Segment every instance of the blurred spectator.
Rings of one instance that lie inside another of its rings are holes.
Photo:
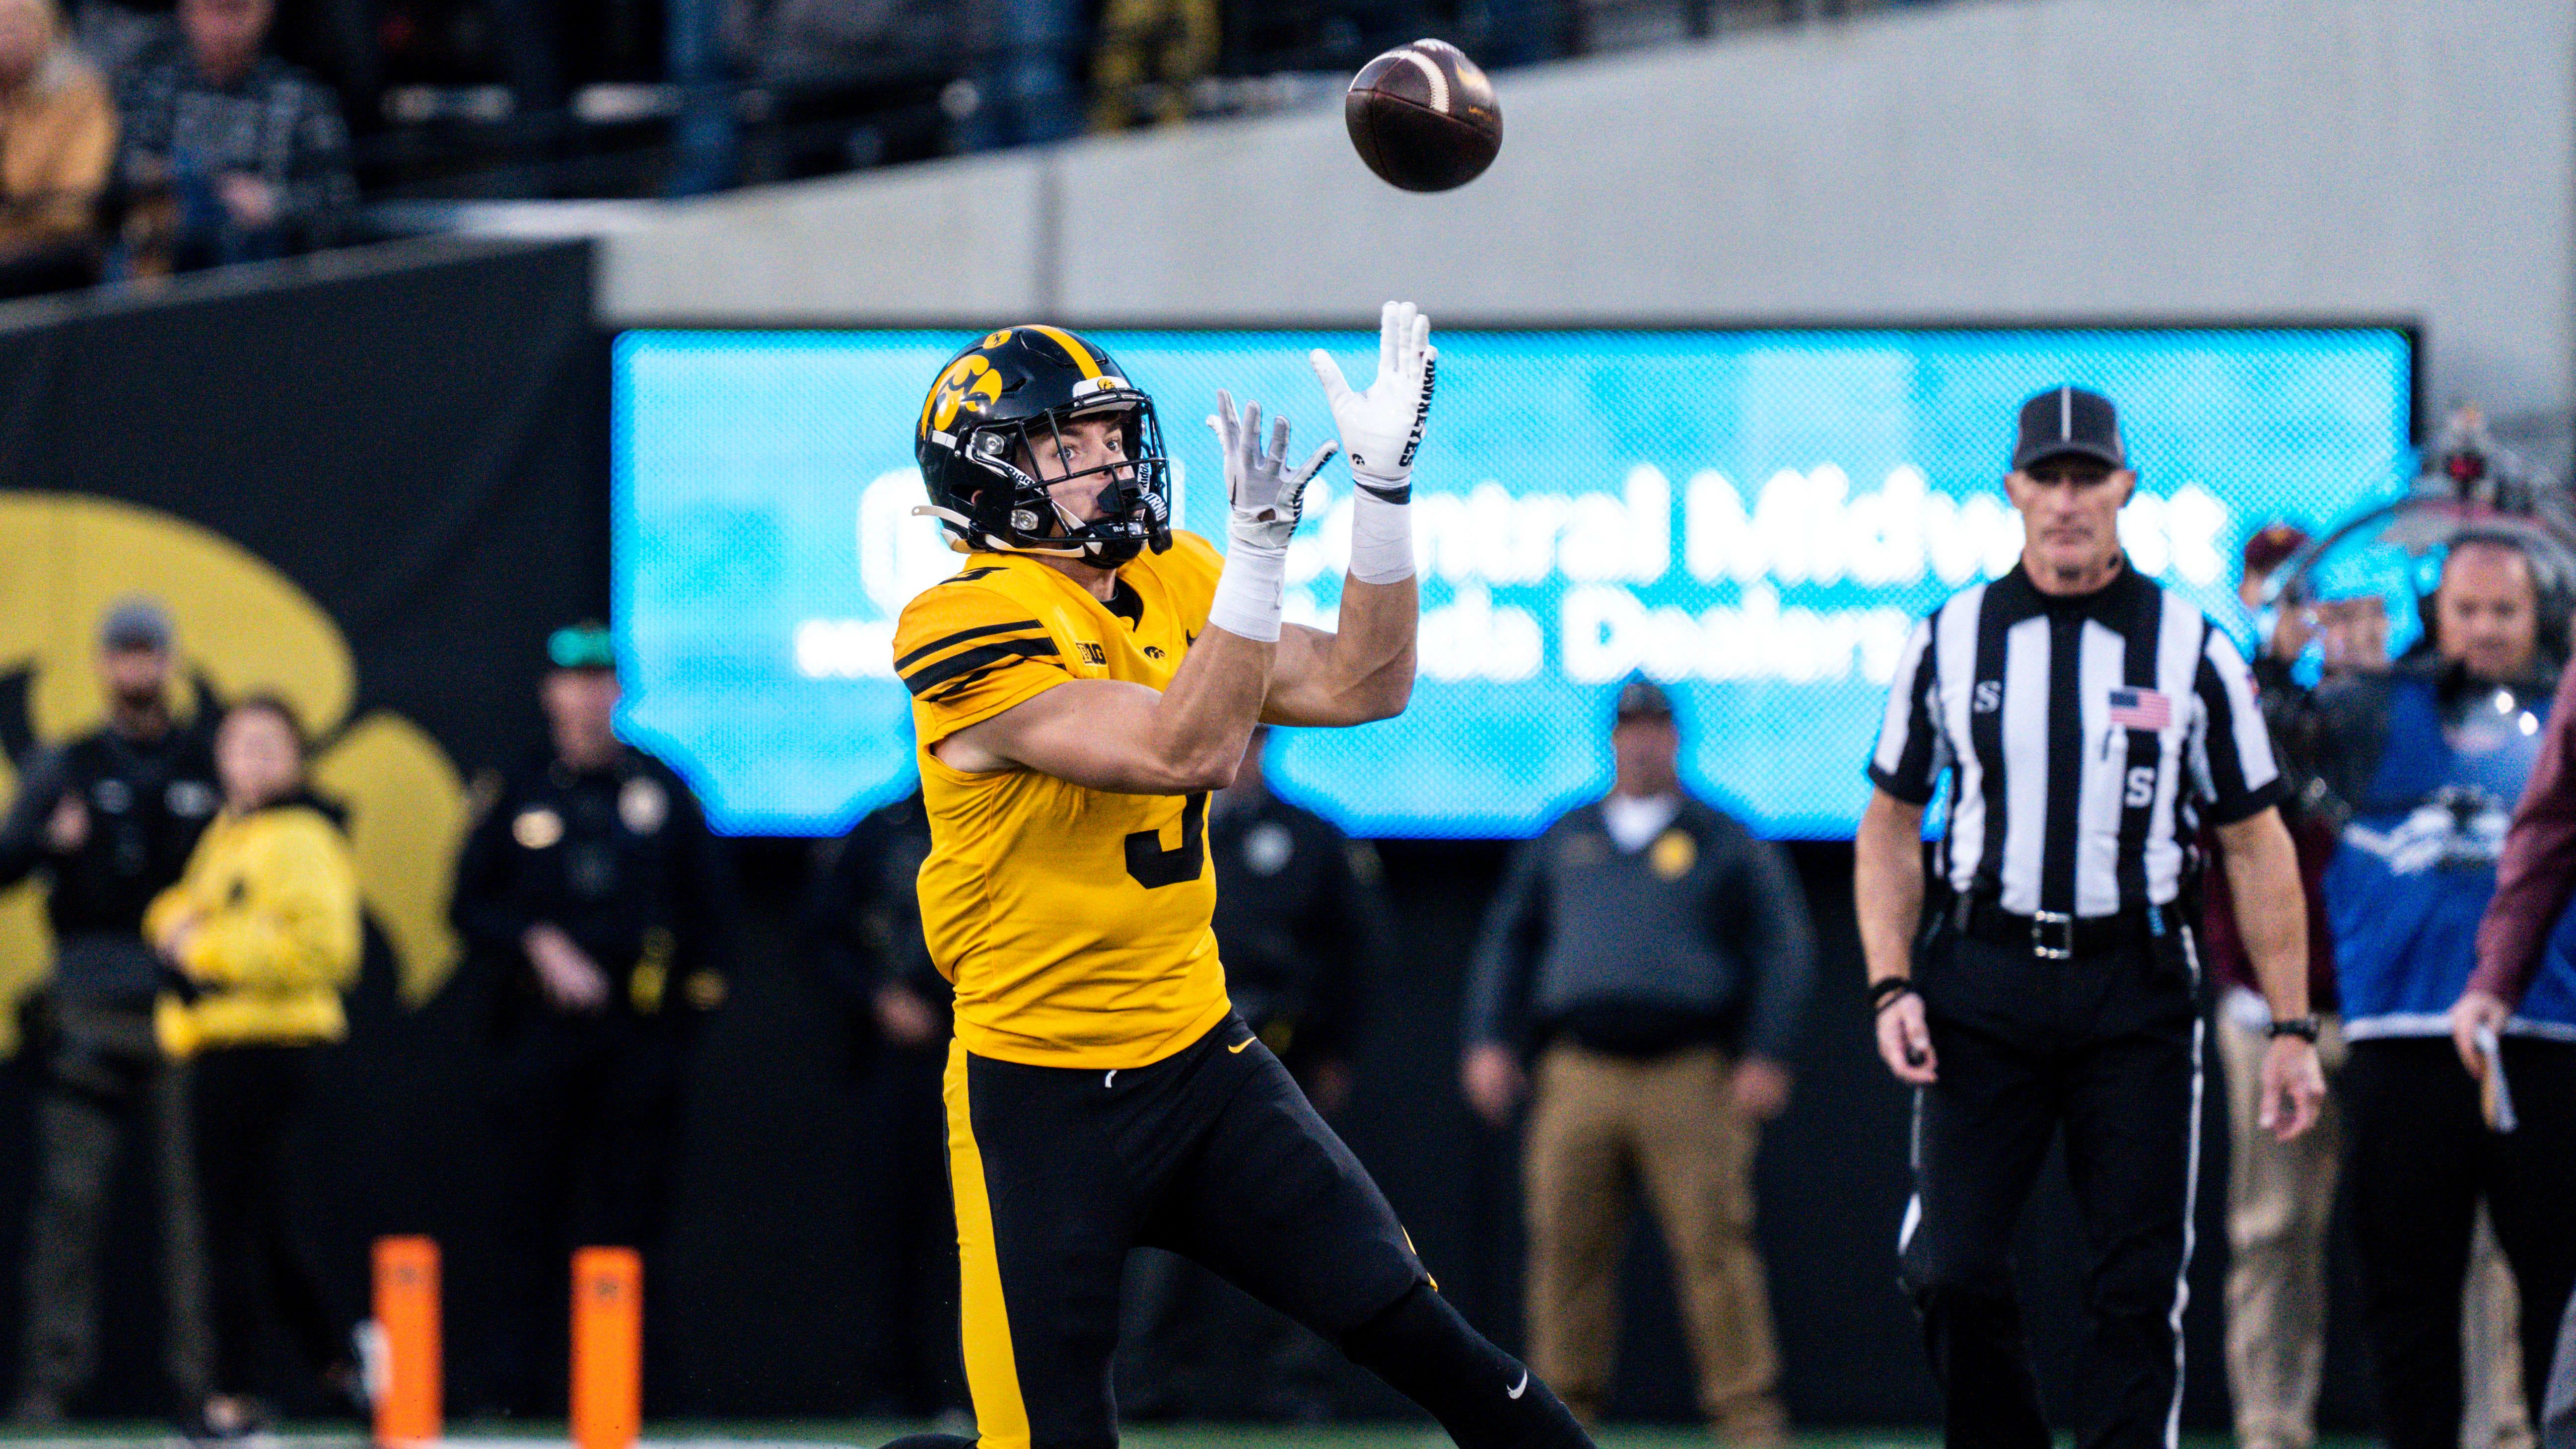
[[[973,103],[957,127],[960,150],[981,150],[1046,143],[1070,138],[1082,129],[1082,111],[1076,76],[1085,53],[1086,7],[1080,0],[970,0],[965,18],[966,50],[977,59],[977,71],[969,84]]]
[[[2324,669],[2329,672],[2373,671],[2385,668],[2388,662],[2387,648],[2390,624],[2385,598],[2375,592],[2354,597],[2318,601],[2315,606]]]
[[[199,840],[182,879],[153,900],[143,927],[173,975],[156,1011],[159,1041],[171,1059],[189,1061],[199,1188],[212,1274],[217,1374],[201,1427],[216,1438],[236,1438],[264,1425],[267,1416],[254,1395],[266,1302],[274,1304],[295,1346],[342,1401],[357,1411],[365,1402],[355,1360],[354,1316],[333,1312],[292,1207],[293,1140],[312,1092],[317,1049],[347,1035],[341,993],[356,982],[363,945],[356,864],[332,811],[307,792],[301,726],[284,700],[263,694],[233,704],[218,730],[214,750],[225,806]]]
[[[2308,1449],[2314,1442],[2314,1408],[2323,1365],[2326,1233],[2332,1209],[2340,1138],[2334,1099],[2328,1095],[2313,1129],[2285,1143],[2257,1123],[2271,1014],[2242,940],[2215,830],[2203,830],[2202,846],[2213,866],[2204,871],[2203,939],[2222,992],[2217,1044],[2229,1091],[2230,1165],[2228,1192],[2227,1364],[2239,1443],[2247,1449]],[[2261,596],[2273,573],[2308,541],[2303,531],[2278,522],[2255,533],[2245,545],[2240,600],[2266,631],[2249,661],[2266,721],[2291,792],[2281,811],[2295,848],[2308,906],[2309,1002],[2320,1023],[2318,1058],[2330,1079],[2343,1065],[2345,1043],[2335,1006],[2333,938],[2324,905],[2322,878],[2336,847],[2337,821],[2318,811],[2311,764],[2296,747],[2308,693],[2292,674],[2319,623],[2301,600],[2286,598],[2267,610]]]
[[[951,988],[933,965],[922,933],[915,878],[930,849],[929,822],[917,787],[906,798],[863,817],[820,861],[807,911],[807,930],[823,983],[842,1006],[864,1059],[864,1114],[881,1157],[871,1164],[862,1249],[879,1314],[869,1358],[885,1399],[868,1407],[873,1416],[918,1420],[958,1415],[968,1410],[958,1332],[956,1232],[947,1177],[942,1080],[947,1053]]]
[[[686,197],[711,193],[732,184],[739,144],[739,109],[724,43],[725,0],[664,0],[665,63],[668,82],[680,90],[681,106],[672,130],[673,163],[664,185],[665,196]]]
[[[1683,793],[1676,768],[1680,739],[1665,692],[1641,678],[1620,690],[1612,734],[1615,786],[1606,800],[1568,812],[1517,854],[1486,922],[1470,989],[1463,1082],[1468,1101],[1489,1123],[1502,1124],[1525,1089],[1520,1062],[1540,1051],[1527,1149],[1530,1364],[1586,1422],[1598,1421],[1610,1394],[1617,1280],[1633,1180],[1642,1181],[1670,1249],[1697,1366],[1701,1405],[1725,1440],[1746,1445],[1786,1442],[1764,1268],[1754,1243],[1751,1175],[1760,1126],[1785,1108],[1792,1083],[1788,1062],[1812,978],[1812,939],[1802,894],[1780,853],[1722,812]]]
[[[908,3],[903,0],[732,0],[725,27],[743,69],[765,83],[809,87],[926,74],[958,62],[960,8],[956,0]]]
[[[44,1069],[37,1109],[37,1188],[31,1215],[18,1421],[36,1425],[56,1423],[96,1362],[98,1246],[121,1137],[148,1125],[163,1237],[166,1370],[185,1404],[203,1403],[213,1384],[205,1309],[205,1264],[189,1154],[184,1071],[164,1058],[152,1023],[160,970],[141,930],[145,908],[177,878],[220,799],[206,737],[174,719],[168,697],[173,664],[171,623],[158,604],[132,597],[114,606],[101,625],[98,663],[109,715],[105,726],[23,764],[23,784],[0,829],[0,886],[41,870],[48,878],[47,917],[55,943],[55,970],[25,1051]]]
[[[728,38],[738,70],[762,91],[765,121],[747,130],[742,179],[769,182],[942,156],[954,149],[952,129],[975,86],[961,79],[977,69],[961,35],[969,0],[729,0]],[[833,117],[833,124],[811,124],[818,117]]]
[[[96,209],[115,150],[116,120],[104,80],[65,43],[53,0],[0,0],[0,299],[88,285],[97,279],[100,255]]]
[[[146,45],[118,78],[117,99],[123,126],[120,173],[134,203],[126,226],[138,271],[146,274],[273,258],[328,243],[356,198],[347,131],[332,94],[305,73],[261,49],[273,14],[271,0],[179,0],[180,32]]]
[[[2427,616],[2428,648],[2385,673],[2345,675],[2319,690],[2319,777],[2349,816],[2325,883],[2350,1047],[2341,1092],[2350,1146],[2346,1164],[2384,1432],[2392,1449],[2445,1449],[2461,1440],[2463,1296],[2481,1198],[2518,1287],[2524,1426],[2536,1416],[2560,1309],[2576,1276],[2576,1066],[2566,1045],[2511,1036],[2506,1057],[2523,1123],[2515,1133],[2492,1133],[2482,1119],[2477,1081],[2449,1051],[2450,1010],[2469,985],[2510,809],[2533,768],[2560,661],[2542,653],[2539,586],[2530,559],[2510,537],[2470,534],[2453,542]],[[2525,1005],[2524,1025],[2545,1035],[2576,1033],[2576,998],[2563,981]],[[2525,926],[2537,943],[2555,921]]]
[[[699,1020],[724,1000],[723,960],[734,922],[725,861],[690,788],[667,764],[617,739],[613,717],[621,695],[612,641],[604,627],[586,623],[551,635],[541,694],[552,746],[501,778],[461,852],[451,912],[479,973],[493,986],[502,1059],[494,1105],[500,1131],[507,1308],[484,1346],[491,1358],[483,1386],[498,1409],[527,1413],[556,1406],[565,1379],[557,1347],[568,1253],[577,1245],[624,1245],[645,1252],[650,1273],[680,1135],[689,1054]]]
[[[1093,59],[1093,128],[1111,132],[1147,121],[1176,123],[1190,116],[1192,83],[1213,71],[1221,39],[1217,0],[1107,0]]]
[[[1385,950],[1386,920],[1374,850],[1268,790],[1265,762],[1272,735],[1267,726],[1255,729],[1234,784],[1214,797],[1208,813],[1207,841],[1219,888],[1212,925],[1235,1011],[1289,1069],[1319,1112],[1330,1119],[1347,1106],[1365,975]],[[1324,1341],[1190,1261],[1155,1248],[1131,1256],[1119,1359],[1120,1404],[1131,1417],[1314,1422],[1332,1417],[1341,1359]]]

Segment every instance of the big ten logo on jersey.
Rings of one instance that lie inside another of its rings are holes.
[[[1973,692],[1972,708],[1975,713],[1993,713],[1999,709],[2002,701],[2002,682],[1997,680],[1978,681]]]
[[[345,809],[367,917],[389,946],[404,1000],[423,1003],[444,983],[458,955],[447,912],[456,849],[470,821],[466,787],[441,744],[414,722],[386,708],[359,708],[362,680],[342,626],[283,572],[219,534],[155,510],[85,496],[0,491],[0,555],[13,561],[0,589],[0,794],[15,786],[9,761],[96,729],[106,710],[90,655],[98,619],[117,597],[139,590],[166,606],[176,625],[172,707],[182,717],[199,721],[252,689],[273,690],[297,707],[308,734],[311,782],[315,792]],[[0,1008],[33,986],[53,955],[39,889],[31,882],[0,894]],[[0,1054],[14,1049],[14,1012],[0,1009]]]
[[[1097,667],[1105,667],[1108,663],[1104,646],[1090,641],[1075,641],[1085,663]]]

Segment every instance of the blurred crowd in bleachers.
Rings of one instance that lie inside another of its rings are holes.
[[[132,0],[0,0],[0,296],[27,296],[440,227],[448,202],[685,195],[1133,127],[1320,104],[1372,53],[1427,33],[1451,38],[1489,67],[1502,68],[1877,10],[1896,0]]]
[[[0,292],[20,297],[115,277],[144,277],[287,254],[328,242],[356,200],[346,130],[331,91],[269,51],[272,0],[188,0],[156,24],[109,4],[84,12],[86,43],[76,39],[51,0],[9,0],[0,10],[0,105],[6,117],[0,156],[6,207],[0,226]]]

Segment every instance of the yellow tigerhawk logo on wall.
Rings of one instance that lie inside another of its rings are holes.
[[[12,563],[0,576],[0,681],[18,681],[28,729],[39,744],[56,744],[99,726],[106,708],[94,667],[97,623],[115,598],[145,593],[164,603],[175,621],[178,674],[225,700],[261,688],[292,701],[313,733],[311,774],[315,790],[345,805],[367,913],[392,946],[403,1000],[416,1006],[435,992],[455,967],[459,946],[446,920],[456,852],[469,819],[464,784],[440,745],[416,724],[382,709],[351,719],[357,681],[350,651],[335,622],[291,581],[261,559],[214,532],[147,508],[75,495],[0,492],[0,555]],[[52,958],[39,881],[0,894],[0,1005],[15,1002],[42,978]],[[0,1050],[15,1051],[15,1011],[0,1010]],[[15,768],[0,757],[0,790],[15,791]],[[174,690],[174,709],[192,709],[194,690]]]

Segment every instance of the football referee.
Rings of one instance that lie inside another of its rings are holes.
[[[2022,559],[2006,576],[1956,593],[1916,629],[1901,659],[1869,776],[1876,787],[1857,835],[1856,893],[1880,1051],[1897,1078],[1917,1088],[1913,1149],[1917,1189],[1900,1232],[1901,1275],[1919,1310],[1953,1449],[2045,1449],[2050,1443],[2009,1277],[2008,1244],[2050,1143],[2060,1130],[2085,1242],[2088,1333],[2075,1409],[2079,1446],[2175,1445],[2181,1392],[2181,1319],[2190,1251],[2203,1074],[2199,966],[2189,925],[2198,823],[2216,826],[2241,930],[2273,1015],[2259,1120],[2285,1140],[2309,1126],[2323,1093],[2306,993],[2303,899],[2291,840],[2275,807],[2284,792],[2241,655],[2196,607],[2135,572],[2118,545],[2117,514],[2135,490],[2111,401],[2087,390],[2058,386],[2025,402],[2006,489],[2025,526]],[[1948,888],[1926,930],[1922,811],[1947,773],[1949,815],[1935,859]]]

